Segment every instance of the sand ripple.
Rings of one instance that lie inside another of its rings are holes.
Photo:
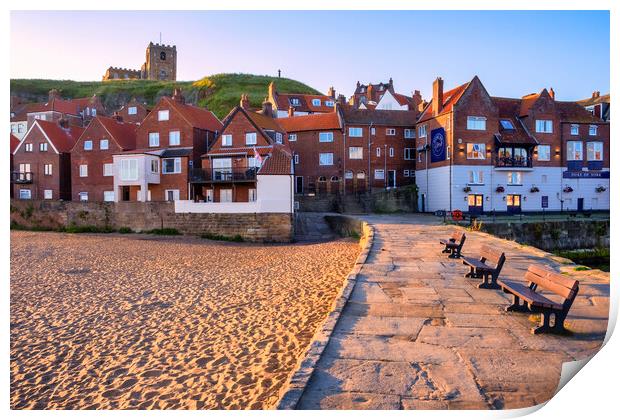
[[[11,409],[135,409],[268,408],[276,401],[278,391],[326,314],[359,250],[355,242],[339,241],[322,244],[265,245],[229,244],[193,239],[162,239],[136,235],[75,235],[51,233],[11,232]]]

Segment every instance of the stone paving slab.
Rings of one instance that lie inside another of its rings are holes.
[[[460,260],[449,260],[437,240],[450,235],[455,227],[436,224],[437,218],[419,215],[402,216],[370,216],[366,218],[375,228],[374,244],[366,262],[360,271],[353,291],[298,403],[298,408],[315,409],[494,409],[527,407],[543,403],[553,396],[559,381],[562,363],[590,356],[599,349],[606,332],[609,308],[609,275],[596,270],[577,272],[574,266],[543,251],[478,232],[469,232],[463,253],[475,256],[483,245],[505,251],[507,259],[501,278],[521,282],[529,264],[540,264],[580,280],[580,293],[565,323],[572,332],[563,336],[531,334],[530,330],[537,325],[538,318],[533,315],[504,311],[513,299],[501,291],[476,288],[479,281],[463,278],[468,269]]]

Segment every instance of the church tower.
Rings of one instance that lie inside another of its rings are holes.
[[[154,80],[159,80],[176,81],[177,73],[177,53],[175,45],[171,46],[150,42],[146,50],[146,61],[143,65],[141,70],[143,79]]]

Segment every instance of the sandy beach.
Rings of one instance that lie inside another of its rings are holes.
[[[233,244],[190,238],[164,238],[142,235],[81,235],[13,231],[11,235],[11,363],[11,409],[215,409],[270,408],[276,401],[278,392],[325,316],[359,251],[358,243],[344,240],[318,244],[268,245]]]

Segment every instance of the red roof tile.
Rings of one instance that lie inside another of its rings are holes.
[[[299,112],[319,112],[326,113],[333,112],[334,107],[325,105],[326,102],[335,102],[335,100],[329,96],[325,95],[304,94],[279,93],[278,91],[276,98],[277,109],[285,111],[289,109],[289,106],[293,106],[294,109]],[[293,98],[297,98],[299,101],[299,105],[294,106],[289,102]],[[312,99],[318,99],[321,105],[317,106],[312,104]]]
[[[13,153],[17,147],[19,145],[20,141],[17,137],[12,134],[10,134],[10,152]]]
[[[223,124],[210,110],[179,102],[167,97],[163,98],[186,119],[193,127],[210,131],[212,132],[221,131]]]
[[[440,113],[450,112],[455,103],[456,104],[467,88],[471,82],[467,82],[451,90],[444,92],[443,97],[443,101],[444,103]],[[433,116],[433,109],[435,106],[435,99],[433,98],[429,103],[423,112],[418,121],[423,121]]]
[[[136,124],[125,122],[119,122],[118,120],[111,118],[98,116],[95,119],[99,121],[110,134],[115,142],[124,150],[134,149],[136,146],[136,132],[139,126]]]
[[[341,127],[340,120],[336,112],[332,112],[328,113],[320,113],[301,116],[297,116],[285,118],[279,118],[278,122],[283,129],[287,132],[296,132],[317,130],[324,129],[340,129]]]
[[[577,102],[566,102],[556,101],[556,107],[559,111],[562,121],[566,122],[583,123],[601,123],[604,121],[598,117],[594,115]]]
[[[292,155],[289,149],[285,146],[278,144],[273,144],[271,153],[264,162],[258,173],[261,175],[292,175]]]
[[[36,120],[35,122],[42,130],[57,150],[61,153],[69,153],[83,132],[85,128],[74,126],[69,126],[69,128],[63,128],[58,123],[40,120]]]

